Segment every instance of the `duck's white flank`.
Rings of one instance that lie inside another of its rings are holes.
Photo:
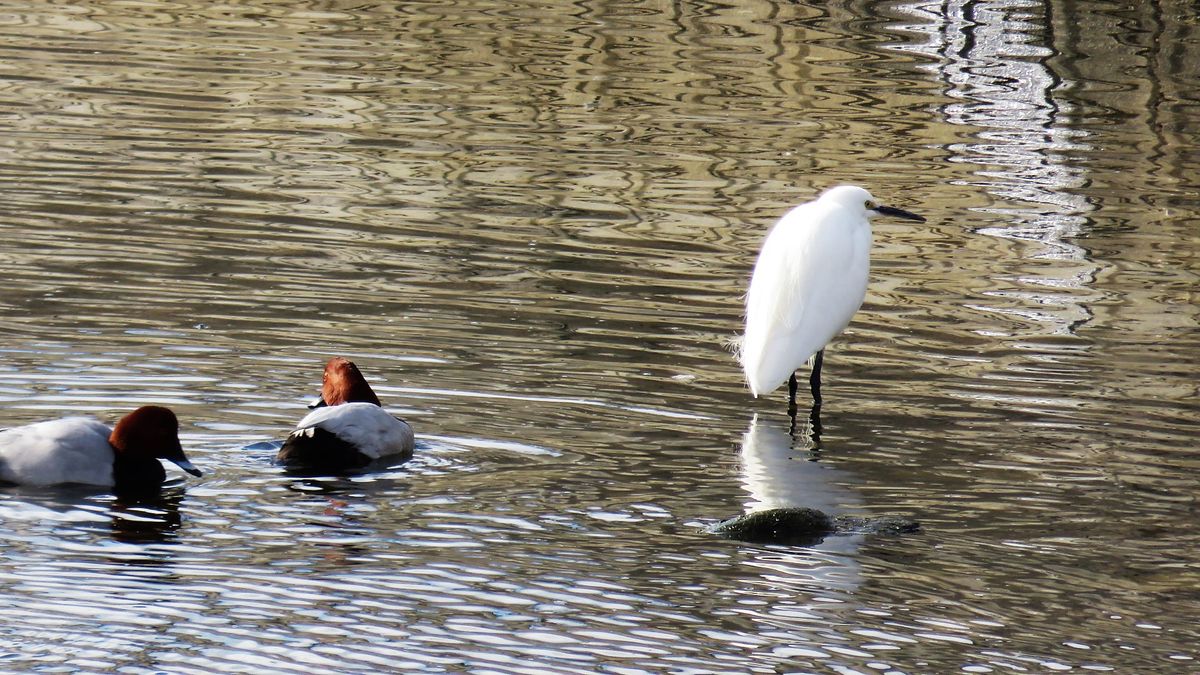
[[[414,436],[411,426],[389,414],[382,408],[371,403],[354,402],[315,409],[300,421],[292,435],[303,434],[307,430],[318,427],[335,435],[371,459],[412,453],[414,445]]]
[[[31,424],[0,431],[0,480],[26,485],[44,486],[68,483],[104,486],[113,486],[114,451],[108,440],[113,429],[99,421],[84,417],[71,417]]]

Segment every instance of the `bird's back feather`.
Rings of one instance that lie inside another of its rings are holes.
[[[319,408],[311,412],[300,421],[292,435],[302,434],[307,429],[318,428],[337,437],[345,446],[351,447],[372,461],[387,456],[412,454],[414,442],[413,431],[407,423],[391,415],[379,406],[369,403],[356,402]]]
[[[755,267],[746,300],[746,328],[741,347],[741,361],[752,393],[757,396],[771,392],[846,327],[865,296],[869,264],[870,230],[865,218],[844,218],[834,205],[815,201],[794,208],[775,225],[765,240]]]
[[[108,440],[111,429],[99,421],[83,417],[71,417],[16,427],[0,432],[0,480],[26,485],[44,486],[62,484],[113,485],[114,452]]]

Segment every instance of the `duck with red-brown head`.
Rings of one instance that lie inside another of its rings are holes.
[[[308,407],[313,408],[339,405],[344,403],[361,402],[381,406],[381,402],[356,365],[351,361],[342,357],[333,357],[326,364],[324,371],[320,398]]]
[[[333,357],[325,366],[320,399],[310,407],[317,408],[301,420],[285,441],[277,456],[277,462],[293,469],[335,471],[361,469],[377,462],[403,460],[412,455],[414,444],[413,430],[408,423],[387,413],[381,406],[379,399],[355,364],[343,357]]]
[[[160,484],[167,478],[159,459],[166,459],[192,475],[199,477],[201,473],[186,457],[178,437],[178,420],[171,410],[158,406],[143,406],[119,420],[108,439],[114,450],[114,479],[117,485],[141,485]]]
[[[119,492],[158,490],[167,476],[159,459],[171,461],[192,475],[200,476],[201,472],[187,460],[178,437],[178,420],[171,410],[158,406],[143,406],[121,418],[112,430],[101,422],[85,417],[72,417],[20,426],[0,432],[0,480],[23,485],[47,486],[61,484],[79,484],[112,487]]]

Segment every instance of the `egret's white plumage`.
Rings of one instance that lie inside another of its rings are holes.
[[[845,329],[864,299],[867,286],[871,242],[870,215],[880,213],[921,220],[919,216],[897,209],[877,206],[868,190],[855,186],[837,186],[826,191],[817,199],[789,210],[770,231],[761,248],[746,298],[746,324],[739,354],[750,390],[757,397],[771,392]]]

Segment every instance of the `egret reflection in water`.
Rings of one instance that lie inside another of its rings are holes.
[[[776,423],[755,414],[742,440],[741,451],[742,483],[752,499],[745,504],[747,511],[796,506],[809,507],[835,514],[862,503],[861,497],[845,485],[855,482],[853,477],[844,470],[818,459],[816,449],[797,448],[793,436]]]
[[[813,508],[832,515],[840,514],[863,504],[862,496],[847,486],[855,480],[850,473],[823,461],[817,461],[814,451],[796,447],[791,435],[780,424],[755,414],[742,438],[741,451],[741,482],[750,499],[743,505],[746,512],[797,506]],[[816,538],[811,546],[789,547],[792,552],[783,558],[756,558],[745,563],[751,567],[802,579],[804,587],[846,591],[855,589],[861,582],[861,565],[854,555],[866,540],[863,534],[832,534]]]

